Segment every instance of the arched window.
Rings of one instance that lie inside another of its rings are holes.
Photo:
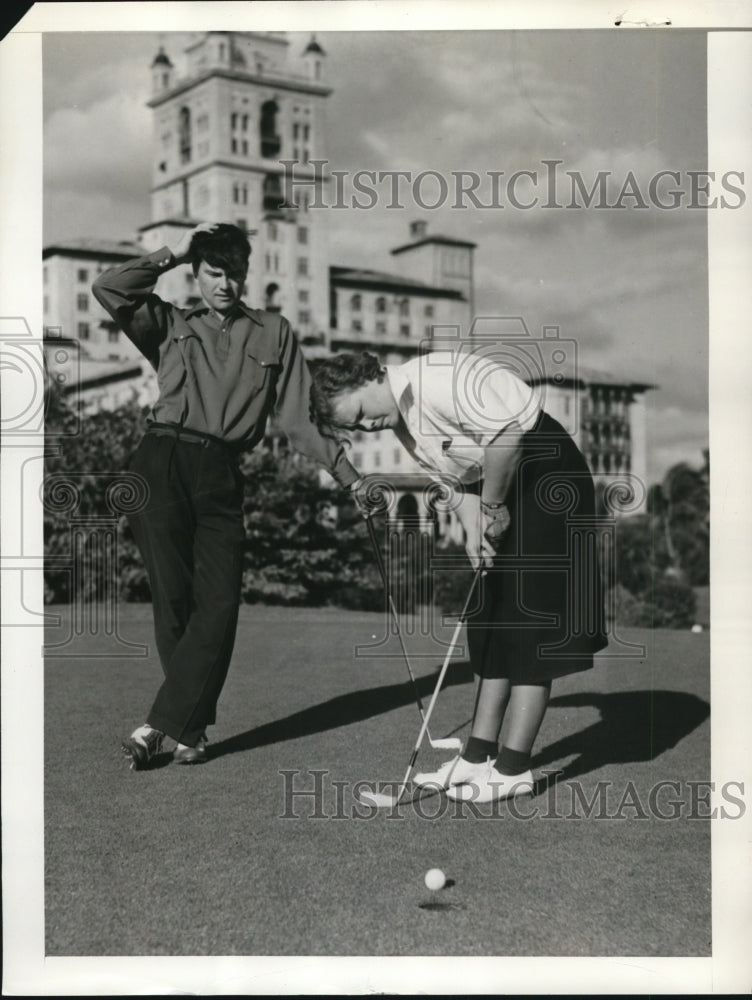
[[[362,307],[362,297],[358,292],[352,295],[350,302],[350,306],[352,311],[360,311]]]
[[[191,159],[191,113],[189,107],[182,107],[179,113],[179,127],[180,163],[188,163]]]
[[[383,313],[387,311],[387,307],[386,298],[381,296],[376,299],[375,308],[377,313]]]
[[[277,132],[277,116],[279,109],[276,101],[272,99],[261,105],[260,135],[261,156],[266,158],[278,156],[281,148],[281,139]]]
[[[400,316],[409,316],[410,310],[410,299],[406,297],[401,299],[399,303],[399,308]]]
[[[398,502],[396,511],[398,523],[403,528],[409,525],[414,526],[419,519],[419,510],[418,503],[415,496],[411,493],[404,493]]]

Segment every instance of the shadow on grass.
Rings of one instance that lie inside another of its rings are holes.
[[[547,746],[534,756],[533,766],[538,769],[574,754],[578,755],[558,776],[558,780],[569,780],[606,765],[652,760],[674,746],[709,717],[709,704],[694,695],[679,691],[645,690],[607,694],[583,693],[551,698],[551,708],[595,708],[602,716],[598,721]],[[354,724],[415,702],[412,683],[407,682],[347,693],[211,745],[208,749],[210,759],[241,752]],[[445,681],[445,687],[471,683],[473,676],[469,662],[453,664]],[[425,706],[434,688],[437,676],[428,675],[417,679],[417,687]],[[543,791],[538,781],[535,793]]]
[[[377,687],[344,694],[209,746],[208,753],[211,759],[234,753],[242,752],[284,741],[303,737],[353,724],[413,703],[415,699],[412,683],[408,682]],[[451,666],[444,681],[444,688],[472,682],[473,675],[469,663],[461,662]],[[436,683],[438,673],[416,678],[416,684],[425,708]],[[417,725],[419,720],[416,712]]]
[[[533,765],[538,769],[572,754],[579,755],[557,775],[557,780],[570,780],[609,764],[652,761],[662,753],[675,746],[709,717],[710,708],[707,702],[687,692],[660,690],[643,690],[609,694],[591,693],[573,694],[551,699],[549,708],[594,708],[602,715],[598,721],[545,747],[534,756]],[[542,790],[537,782],[536,793]]]

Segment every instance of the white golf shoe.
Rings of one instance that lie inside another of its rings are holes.
[[[485,766],[483,774],[477,776],[460,784],[454,785],[448,789],[447,796],[454,800],[481,803],[489,802],[521,795],[531,795],[534,789],[534,783],[532,772],[528,770],[517,775],[503,775],[493,767],[493,763],[489,761]]]
[[[419,773],[413,777],[413,783],[419,787],[431,786],[446,789],[452,786],[475,779],[480,779],[486,774],[492,761],[491,757],[480,763],[472,763],[467,761],[459,755],[444,764],[435,772]]]

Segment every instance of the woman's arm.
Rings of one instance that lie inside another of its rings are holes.
[[[502,430],[484,449],[484,480],[480,507],[481,519],[481,530],[484,538],[494,545],[500,541],[511,523],[506,500],[521,457],[524,432],[518,422],[513,422]]]

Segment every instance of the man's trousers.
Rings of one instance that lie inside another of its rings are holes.
[[[145,435],[128,467],[143,477],[150,493],[144,508],[128,519],[147,568],[151,588],[157,648],[165,677],[146,722],[187,746],[195,746],[207,726],[215,722],[217,702],[226,678],[235,639],[241,586],[244,539],[242,512],[242,481],[234,454],[215,440],[179,437],[151,431]]]

